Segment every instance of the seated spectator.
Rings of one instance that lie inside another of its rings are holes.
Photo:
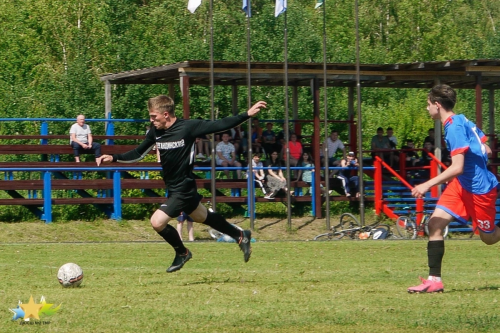
[[[177,219],[178,223],[177,224],[177,230],[182,241],[182,229],[184,221],[187,221],[187,225],[188,237],[189,241],[194,241],[194,234],[193,221],[191,217],[185,213],[181,212]]]
[[[434,147],[432,143],[428,141],[424,143],[424,147],[422,148],[426,149],[422,152],[422,156],[420,160],[420,165],[423,166],[430,166],[432,158],[427,152],[434,153]],[[422,171],[422,175],[425,179],[430,178],[430,170],[426,169]],[[418,176],[420,175],[416,175],[414,176]]]
[[[283,166],[277,151],[273,151],[271,154],[269,159],[266,163],[266,180],[268,191],[267,195],[263,198],[270,199],[274,199],[277,194],[281,190],[287,191],[287,183],[286,179],[283,174],[282,170]],[[270,168],[280,168],[274,170]]]
[[[391,148],[396,149],[398,143],[396,138],[393,133],[393,129],[392,127],[388,127],[386,130],[387,138],[389,139]]]
[[[260,125],[259,120],[257,117],[253,117],[252,120],[252,126],[255,127],[257,134],[259,138],[262,137],[263,130]]]
[[[341,167],[349,169],[340,170],[342,171],[337,175],[337,178],[341,179],[345,192],[346,197],[350,197],[352,194],[352,192],[355,192],[355,196],[358,197],[360,196],[359,187],[359,176],[353,175],[353,171],[359,167],[358,161],[355,156],[354,152],[349,152],[346,157],[346,158],[341,160]]]
[[[252,124],[251,143],[252,141],[252,151],[255,152],[262,153],[261,135],[259,133],[259,128]]]
[[[264,150],[267,154],[273,151],[281,151],[282,147],[280,143],[277,142],[277,139],[276,134],[273,130],[273,123],[269,122],[266,124],[266,128],[267,129],[262,132],[262,146]]]
[[[222,134],[222,141],[217,144],[216,149],[216,162],[217,166],[228,167],[242,167],[241,163],[236,160],[235,148],[233,144],[229,142],[229,133],[226,132]],[[241,170],[236,170],[238,179],[242,178],[241,177]],[[229,170],[224,170],[227,177],[229,180]]]
[[[397,149],[397,138],[394,136],[392,127],[388,127],[386,130],[386,135],[389,140],[390,147],[394,150],[392,153],[392,166],[395,167],[399,161],[399,152],[395,149]]]
[[[419,156],[417,152],[418,151],[412,150],[415,149],[414,143],[412,139],[407,139],[406,141],[406,145],[402,147],[406,156],[406,167],[412,167],[417,166],[421,163],[420,162]]]
[[[195,147],[196,159],[204,162],[205,161],[210,160],[210,140],[208,140],[206,135],[203,135],[195,139]]]
[[[376,135],[372,137],[371,141],[372,157],[378,156],[388,164],[392,167],[393,161],[393,155],[391,151],[391,146],[390,141],[387,136],[384,136],[384,131],[382,127],[378,127]]]
[[[301,168],[298,172],[297,182],[301,180],[305,182],[309,185],[309,189],[311,189],[312,182],[314,181],[312,177],[312,169],[306,170],[302,170]],[[304,152],[301,157],[298,161],[297,166],[300,167],[307,167],[311,168],[314,167],[313,158],[311,154],[307,152]],[[320,184],[321,189],[323,192],[323,195],[325,191],[322,184]],[[311,190],[309,190],[309,193],[311,193]]]
[[[210,145],[211,143],[209,137],[206,135],[202,135],[197,138],[196,137],[195,146],[195,155],[196,159],[203,162],[208,161],[212,158],[209,157],[211,156]],[[197,120],[198,119],[202,120],[202,118],[198,116]]]
[[[342,150],[342,157],[344,160],[346,156],[345,153],[345,147],[343,143],[339,138],[339,135],[337,131],[332,131],[330,135],[326,141],[328,149],[328,161],[329,166],[340,166],[340,161],[335,157],[338,150]],[[321,162],[323,166],[324,160],[323,154],[325,147],[324,141],[321,145],[320,150]]]
[[[215,134],[211,134],[206,135],[207,138],[210,142],[211,140],[213,135],[214,139],[214,144],[215,148],[222,140],[222,136],[221,133],[213,133]]]
[[[263,168],[263,164],[260,159],[262,154],[258,153],[254,153],[253,155],[252,162],[252,168],[258,168],[256,169],[252,169],[252,170],[254,177],[255,185],[259,187],[263,192],[265,195],[267,192],[265,188],[265,173]]]
[[[301,156],[303,152],[303,148],[301,143],[297,140],[297,135],[295,134],[291,134],[290,137],[290,141],[286,144],[283,146],[282,151],[283,160],[286,161],[287,156],[286,150],[288,146],[289,148],[290,160],[290,166],[296,166],[298,161]]]
[[[280,144],[282,146],[286,144],[285,137],[285,128],[284,128],[280,130],[276,136],[276,142]],[[289,136],[296,133],[295,132],[292,128],[289,128]],[[279,149],[278,151],[280,151]]]
[[[428,135],[424,140],[424,145],[425,143],[426,142],[430,142],[434,148],[435,144],[435,132],[434,128],[430,128],[428,131]]]
[[[422,152],[421,165],[424,166],[429,166],[432,159],[428,153],[426,152],[434,153],[434,147],[432,143],[428,141],[424,143],[424,147],[422,148],[426,149]]]
[[[74,151],[75,161],[80,163],[80,158],[79,156],[81,152],[93,150],[96,158],[101,157],[101,145],[93,140],[90,127],[85,123],[85,115],[78,115],[77,118],[76,123],[71,126],[70,131],[70,144]]]
[[[246,158],[246,155],[248,144],[245,134],[246,133],[242,130],[241,125],[238,125],[230,130],[230,141],[235,147],[236,155],[238,156],[242,154],[244,155],[244,158]]]

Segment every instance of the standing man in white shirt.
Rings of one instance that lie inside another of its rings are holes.
[[[101,157],[101,146],[98,142],[93,142],[93,139],[90,128],[85,122],[85,115],[78,115],[77,118],[76,123],[71,126],[70,131],[70,144],[74,151],[75,161],[80,163],[80,152],[87,150],[93,150],[95,154],[96,158]]]

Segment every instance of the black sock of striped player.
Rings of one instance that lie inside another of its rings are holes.
[[[445,250],[444,239],[439,241],[429,241],[427,247],[428,260],[429,272],[429,276],[441,277],[441,269],[442,261],[444,254]]]
[[[187,250],[184,245],[176,229],[170,225],[166,224],[168,225],[161,231],[157,233],[163,237],[165,241],[173,247],[177,254],[183,255],[186,254]]]
[[[217,213],[213,212],[208,212],[207,219],[203,223],[209,226],[218,231],[230,236],[238,242],[242,234],[241,230],[237,229],[232,225],[221,215]]]

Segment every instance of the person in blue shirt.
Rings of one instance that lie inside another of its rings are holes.
[[[429,222],[429,238],[427,249],[429,272],[428,280],[421,278],[422,284],[407,289],[409,293],[431,292],[440,292],[444,291],[443,283],[441,279],[441,267],[445,248],[443,234],[444,228],[453,220],[465,223],[471,218],[474,226],[478,228],[481,240],[486,244],[490,245],[496,243],[500,240],[500,228],[495,224],[497,189],[498,182],[496,178],[487,168],[488,158],[491,154],[491,150],[486,143],[487,138],[477,126],[463,115],[455,114],[453,110],[456,102],[456,93],[449,85],[441,84],[433,87],[428,95],[427,109],[432,119],[441,121],[444,126],[444,135],[446,144],[451,156],[451,165],[439,175],[413,188],[412,195],[417,198],[421,198],[434,186],[449,182],[438,202]]]

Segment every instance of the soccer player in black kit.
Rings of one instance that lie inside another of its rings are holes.
[[[152,125],[143,142],[136,148],[123,154],[103,155],[96,159],[98,167],[101,163],[119,162],[128,163],[139,161],[144,158],[153,147],[159,150],[164,180],[169,197],[152,216],[150,221],[154,230],[169,244],[174,248],[176,254],[172,264],[166,271],[170,273],[179,270],[192,256],[191,251],[185,247],[176,229],[167,223],[172,219],[177,218],[182,210],[191,217],[194,221],[203,223],[235,239],[244,254],[244,261],[248,262],[252,251],[251,246],[251,230],[241,231],[233,226],[222,216],[215,212],[209,212],[205,206],[200,203],[201,197],[198,193],[193,172],[193,164],[195,157],[195,141],[199,136],[228,130],[244,122],[254,115],[258,114],[261,108],[266,108],[267,102],[259,101],[244,113],[214,121],[195,119],[188,120],[177,118],[174,111],[174,102],[169,96],[161,95],[148,100],[148,108],[150,120]]]

